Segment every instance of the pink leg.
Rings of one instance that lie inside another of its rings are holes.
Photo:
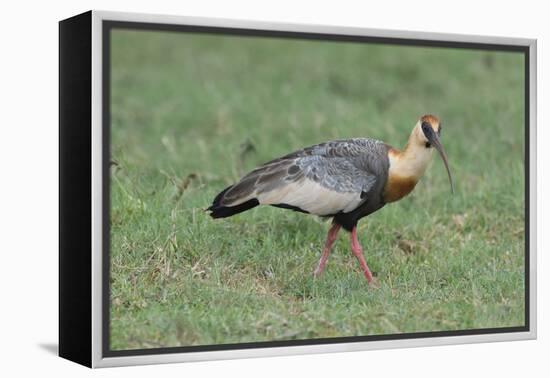
[[[317,277],[323,272],[325,265],[332,247],[332,246],[336,239],[341,226],[337,224],[333,224],[331,228],[330,228],[328,232],[327,237],[323,251],[317,267],[314,272],[314,276]]]
[[[351,233],[351,246],[353,253],[357,258],[367,280],[369,284],[372,282],[373,278],[371,273],[366,263],[361,246],[357,238],[357,231],[355,226]]]

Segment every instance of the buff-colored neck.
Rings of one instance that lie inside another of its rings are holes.
[[[389,175],[404,178],[411,179],[417,181],[421,178],[430,162],[433,154],[433,148],[426,148],[426,141],[418,124],[413,130],[405,147],[402,151],[392,148],[389,152],[389,158],[390,162]]]

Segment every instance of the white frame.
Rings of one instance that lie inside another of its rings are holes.
[[[530,39],[402,31],[315,25],[305,25],[209,18],[204,18],[102,11],[92,11],[92,367],[108,367],[149,364],[260,357],[335,352],[472,343],[536,339],[536,209],[536,57],[536,40]],[[530,210],[529,214],[530,236],[530,276],[530,331],[526,332],[455,336],[329,344],[197,352],[190,352],[113,357],[103,357],[102,351],[102,163],[102,25],[103,20],[181,25],[209,26],[248,29],[366,36],[374,37],[496,44],[523,46],[529,47],[530,57],[530,126],[530,184]]]

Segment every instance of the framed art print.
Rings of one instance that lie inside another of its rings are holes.
[[[60,22],[60,356],[88,366],[95,367],[525,339],[536,338],[535,265],[536,155],[536,40],[443,34],[91,11]]]

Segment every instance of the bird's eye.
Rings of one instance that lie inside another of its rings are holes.
[[[421,124],[422,130],[426,136],[427,137],[431,130],[431,126],[426,122],[424,122]]]

